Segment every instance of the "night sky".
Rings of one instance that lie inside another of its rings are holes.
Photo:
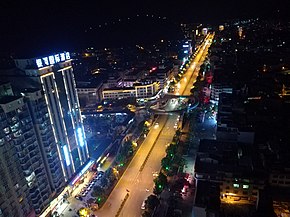
[[[42,53],[47,53],[59,50],[70,50],[79,49],[90,45],[99,47],[112,46],[119,46],[138,42],[142,43],[143,39],[157,37],[165,37],[169,35],[180,22],[204,22],[217,24],[227,19],[236,18],[259,17],[280,17],[284,18],[288,15],[287,8],[287,0],[243,0],[221,0],[211,1],[207,0],[197,1],[196,0],[156,1],[147,0],[141,1],[73,1],[64,1],[60,2],[56,1],[17,1],[1,0],[0,5],[0,53],[36,55]],[[158,19],[159,16],[166,17],[166,20]],[[103,28],[97,28],[100,24]],[[146,17],[147,13],[151,18]],[[118,22],[119,18],[123,21]],[[153,19],[150,15],[154,15]]]

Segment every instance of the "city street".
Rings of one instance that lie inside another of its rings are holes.
[[[208,34],[205,40],[205,41],[200,47],[196,56],[192,62],[191,63],[183,77],[180,82],[179,88],[177,88],[174,92],[174,94],[179,95],[190,95],[191,93],[190,91],[192,86],[195,82],[199,72],[200,66],[202,65],[205,58],[208,52],[208,49],[211,43],[209,42],[213,39],[214,35],[212,34]]]
[[[153,189],[153,173],[160,170],[160,160],[165,154],[166,145],[171,141],[175,132],[174,125],[176,123],[177,115],[170,116],[160,116],[158,119],[159,127],[153,127],[147,136],[145,140],[133,159],[121,178],[105,204],[96,214],[100,217],[104,216],[105,217],[115,216],[127,192],[130,195],[121,212],[120,216],[136,217],[141,215],[141,205],[144,199],[152,193]],[[155,142],[155,146],[142,171],[140,169],[149,151]],[[149,188],[149,192],[145,190]]]
[[[176,130],[174,127],[177,119],[177,115],[162,115],[155,121],[158,123],[158,127],[153,127],[145,140],[121,178],[102,208],[96,212],[98,217],[106,217],[115,216],[120,208],[121,204],[127,193],[129,193],[129,197],[122,208],[119,216],[130,217],[140,217],[142,212],[141,205],[144,200],[153,192],[153,173],[159,171],[161,166],[160,162],[165,154],[166,144],[170,143]],[[190,95],[190,89],[198,74],[199,68],[205,58],[209,46],[208,41],[214,36],[210,35],[201,47],[181,82],[179,92],[174,93],[178,95]],[[153,144],[155,145],[150,156],[148,158],[144,166],[144,162]],[[143,166],[143,170],[139,171],[143,163]],[[145,190],[149,188],[149,192]]]

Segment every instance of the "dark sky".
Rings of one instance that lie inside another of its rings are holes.
[[[157,16],[165,16],[168,18],[167,22],[200,22],[219,23],[222,19],[247,17],[256,16],[275,16],[277,9],[280,9],[280,16],[284,16],[287,9],[287,0],[218,0],[213,1],[205,0],[177,0],[173,1],[155,0],[116,1],[102,0],[88,1],[90,0],[67,1],[41,0],[37,1],[21,0],[23,1],[0,0],[0,53],[10,52],[23,53],[32,51],[47,52],[58,49],[66,49],[70,50],[75,47],[83,45],[85,40],[83,36],[83,31],[91,26],[95,27],[101,24],[113,22],[121,18],[131,17],[130,24],[122,24],[125,25],[132,25],[135,21],[134,17],[138,14],[143,17],[147,14],[153,14]],[[119,35],[123,35],[122,30],[118,34],[111,36],[117,40]],[[147,27],[143,28],[144,34],[151,30]],[[106,46],[106,40],[100,40],[100,41]],[[139,24],[143,24],[139,17]],[[154,23],[154,18],[149,22]],[[99,29],[94,31],[103,31]]]

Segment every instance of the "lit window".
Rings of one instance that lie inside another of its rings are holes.
[[[249,187],[249,185],[243,185],[243,189],[248,189]]]
[[[235,188],[239,188],[239,184],[233,184],[234,189]]]

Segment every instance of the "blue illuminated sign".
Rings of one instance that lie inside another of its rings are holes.
[[[48,66],[49,64],[48,57],[43,57],[45,58],[42,58],[44,65]],[[41,59],[40,58],[40,60],[41,60]]]
[[[69,156],[69,153],[67,145],[63,146],[63,148],[65,159],[67,165],[68,167],[71,163]]]
[[[83,132],[81,127],[80,126],[77,130],[78,139],[81,147],[83,147],[85,143],[84,144],[84,139]]]
[[[73,180],[71,183],[71,185],[74,185],[81,177],[89,168],[94,162],[93,160],[90,160],[80,172],[78,175],[77,173],[77,175]]]
[[[37,67],[39,68],[51,65],[71,59],[70,54],[69,52],[63,52],[65,53],[54,54],[56,55],[51,55],[47,57],[39,58],[35,60]]]
[[[65,53],[60,53],[60,57],[61,61],[65,61]]]
[[[55,64],[54,56],[49,56],[48,59],[49,57],[49,62],[51,65]]]
[[[54,54],[54,58],[56,63],[60,62],[60,58],[59,54],[56,54],[55,56]]]
[[[41,59],[36,59],[36,64],[38,68],[43,67],[43,64]]]

